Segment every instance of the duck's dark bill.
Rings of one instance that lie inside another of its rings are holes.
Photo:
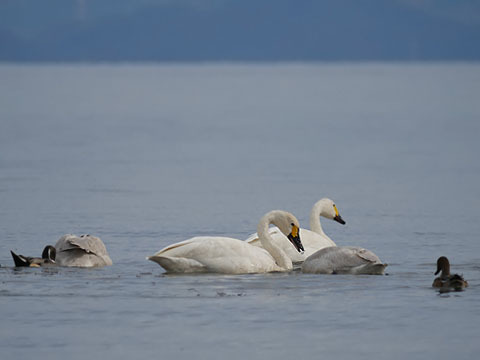
[[[343,218],[339,215],[336,216],[332,219],[340,223],[341,224],[346,224],[346,222],[342,219]]]
[[[301,242],[299,235],[297,233],[297,236],[293,236],[291,232],[288,236],[288,238],[290,241],[295,247],[299,253],[303,253],[304,251],[303,245]]]

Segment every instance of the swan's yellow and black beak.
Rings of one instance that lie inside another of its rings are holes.
[[[299,234],[299,229],[296,225],[292,225],[292,230],[290,234],[289,233],[288,238],[290,241],[294,246],[299,253],[303,253],[304,251],[303,245],[301,242]]]
[[[346,224],[346,223],[339,214],[338,210],[336,206],[337,205],[333,205],[335,213],[335,217],[332,219],[338,222],[343,225]]]

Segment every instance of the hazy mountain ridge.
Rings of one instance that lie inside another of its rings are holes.
[[[116,2],[62,1],[54,0],[34,3],[26,0],[0,4],[0,11],[5,9],[0,30],[0,60],[13,61],[257,61],[376,60],[480,60],[480,22],[474,12],[480,7],[473,7],[473,14],[464,9],[450,16],[447,7],[442,9],[429,8],[420,1],[412,5],[410,1],[349,0],[329,1],[259,0],[219,0],[196,3],[190,0],[178,1],[141,1],[134,6],[124,0]],[[42,7],[37,3],[50,4]],[[110,2],[111,8],[105,6]]]

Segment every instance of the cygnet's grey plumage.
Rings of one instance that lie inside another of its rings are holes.
[[[59,266],[80,267],[100,267],[110,265],[112,265],[112,261],[109,256],[106,247],[100,238],[89,235],[83,235],[79,236],[68,234],[61,237],[57,242],[55,246],[57,252],[56,261]]]
[[[374,253],[364,248],[347,246],[341,246],[339,247],[330,247],[319,250],[306,259],[302,266],[302,271],[305,273],[330,274],[365,274],[382,275],[387,264],[383,263]]]

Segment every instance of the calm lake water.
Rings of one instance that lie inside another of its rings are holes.
[[[49,358],[84,359],[88,358],[259,359],[370,359],[375,356],[391,359],[475,359],[479,354],[480,292],[480,64],[394,64],[136,65],[0,65],[0,359]],[[359,245],[372,250],[389,264],[387,276],[337,276],[305,275],[298,272],[233,276],[211,275],[165,275],[161,267],[144,259],[167,244],[198,235],[224,235],[243,239],[256,230],[258,219],[272,208],[292,211],[306,228],[311,206],[324,196],[333,198],[347,224],[343,226],[325,219],[322,227],[338,245]],[[9,250],[37,257],[46,244],[53,244],[64,233],[89,233],[102,238],[115,265],[100,269],[14,269]],[[463,273],[471,285],[465,292],[440,294],[431,288],[437,257],[447,255],[455,272]]]

